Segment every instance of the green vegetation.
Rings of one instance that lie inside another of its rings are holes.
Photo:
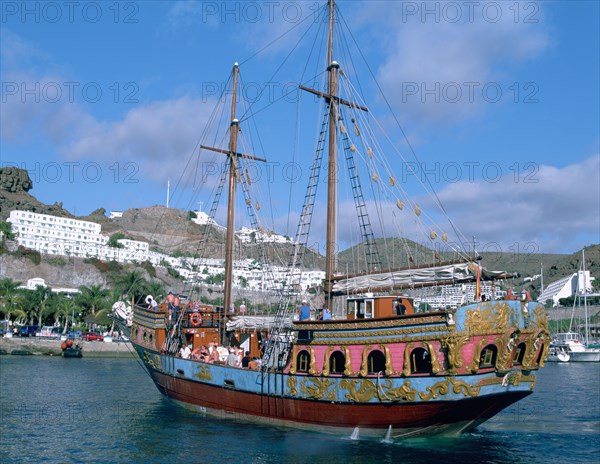
[[[12,254],[17,257],[23,257],[28,259],[35,265],[39,265],[41,262],[41,256],[39,252],[35,250],[23,247],[24,246],[19,246],[16,251]]]
[[[2,234],[3,240],[14,240],[15,237],[13,231],[12,233],[11,224],[6,221],[2,221],[1,223],[0,221],[0,233]]]
[[[84,330],[99,327],[106,329],[114,330],[113,321],[108,317],[114,303],[119,300],[144,304],[145,295],[151,294],[158,300],[164,299],[166,293],[161,283],[146,281],[136,270],[123,275],[115,275],[112,282],[115,287],[113,290],[97,285],[79,287],[80,293],[73,296],[66,294],[52,292],[46,287],[38,286],[35,290],[21,289],[17,287],[21,284],[8,278],[0,279],[0,317],[12,321],[17,325],[52,325],[57,322],[64,328],[64,332],[75,329]]]
[[[118,243],[118,240],[124,239],[126,238],[124,234],[122,233],[116,233],[112,235],[111,235],[107,243],[108,246],[114,248],[124,248],[124,245]]]

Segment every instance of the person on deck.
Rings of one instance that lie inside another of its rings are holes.
[[[327,307],[323,308],[323,314],[322,319],[325,320],[331,320],[332,318],[332,317],[331,313]]]
[[[244,356],[241,361],[241,367],[247,369],[252,358],[250,356],[250,351],[246,351]]]
[[[189,346],[184,344],[180,351],[181,358],[185,359],[189,359],[191,355],[192,352]]]
[[[299,319],[300,321],[305,320],[309,320],[310,318],[310,308],[308,305],[307,300],[303,300],[299,312]]]
[[[230,347],[229,349],[229,353],[226,362],[227,366],[231,367],[235,367],[236,361],[236,355],[233,348]]]

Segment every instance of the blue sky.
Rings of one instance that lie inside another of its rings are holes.
[[[152,2],[3,2],[1,6],[1,76],[2,88],[0,164],[27,168],[35,184],[31,193],[46,204],[61,201],[70,212],[82,216],[102,206],[109,211],[165,204],[167,180],[172,182],[171,205],[185,209],[208,208],[218,177],[212,169],[223,161],[218,155],[198,151],[198,142],[226,144],[226,135],[206,126],[236,60],[252,104],[239,104],[239,113],[250,107],[256,114],[256,123],[244,130],[243,150],[268,159],[255,186],[266,226],[293,236],[305,188],[321,107],[314,97],[303,97],[300,105],[287,92],[302,74],[307,83],[325,67],[321,48],[315,47],[310,61],[305,60],[319,29],[315,14],[323,2]],[[338,37],[350,45],[349,54],[337,49],[335,58],[351,79],[361,73],[358,88],[397,151],[383,144],[382,148],[391,159],[389,167],[407,195],[414,195],[431,223],[454,238],[454,229],[442,226],[432,201],[417,191],[422,168],[429,173],[429,181],[464,239],[476,238],[479,250],[515,252],[525,256],[537,252],[571,253],[600,240],[600,191],[599,2],[443,2],[355,1],[337,3],[343,19],[338,30],[352,29]],[[358,241],[351,199],[346,199],[338,214],[341,226],[338,236],[343,248]],[[323,200],[317,200],[313,240],[322,241],[324,222]],[[411,217],[397,222],[397,233],[414,234],[418,228]],[[290,183],[290,162],[305,168],[295,181]],[[394,215],[389,203],[378,210],[382,217]],[[308,26],[307,41],[295,46]],[[372,219],[377,236],[382,219]],[[378,84],[368,80],[369,68]],[[368,176],[362,187],[370,191]],[[349,189],[340,185],[341,197]]]

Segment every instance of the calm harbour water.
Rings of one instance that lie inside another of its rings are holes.
[[[540,373],[534,394],[509,408],[473,432],[456,438],[431,438],[411,439],[390,443],[356,440],[206,418],[185,409],[162,397],[137,361],[128,359],[65,359],[58,357],[0,356],[0,463],[62,463],[66,462],[105,463],[351,463],[420,463],[443,462],[480,463],[600,463],[600,364],[564,364],[548,363]]]

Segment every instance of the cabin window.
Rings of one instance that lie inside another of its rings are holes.
[[[150,333],[148,339],[149,339],[149,343],[151,343],[152,345],[153,341],[153,335],[154,334]]]
[[[329,361],[329,367],[330,373],[335,374],[343,374],[345,369],[345,365],[346,359],[344,354],[340,351],[336,351],[331,354]]]
[[[520,365],[522,364],[526,349],[526,347],[525,343],[521,343],[516,347],[515,352],[515,354],[513,360],[513,365]]]
[[[308,372],[310,360],[310,355],[308,351],[304,350],[297,354],[296,363],[297,372],[304,372],[304,373]]]
[[[369,353],[367,360],[367,369],[369,374],[376,374],[380,372],[385,372],[385,355],[379,350],[374,350]]]
[[[357,301],[356,304],[356,318],[361,318],[359,319],[365,318],[364,307],[364,301]]]
[[[484,368],[494,367],[496,363],[497,355],[497,347],[494,345],[487,345],[482,351],[480,356],[480,360],[479,367]]]
[[[356,313],[356,302],[354,301],[348,301],[347,306],[347,315],[352,316],[354,316]]]
[[[420,347],[414,349],[411,353],[410,359],[411,361],[411,371],[413,374],[430,373],[432,372],[431,357],[429,353],[426,349]]]
[[[374,316],[374,301],[372,300],[368,300],[366,301],[365,302],[365,312],[364,317],[367,318],[373,318]]]
[[[143,332],[143,336],[142,338],[144,342],[147,342],[147,335],[146,331]]]

